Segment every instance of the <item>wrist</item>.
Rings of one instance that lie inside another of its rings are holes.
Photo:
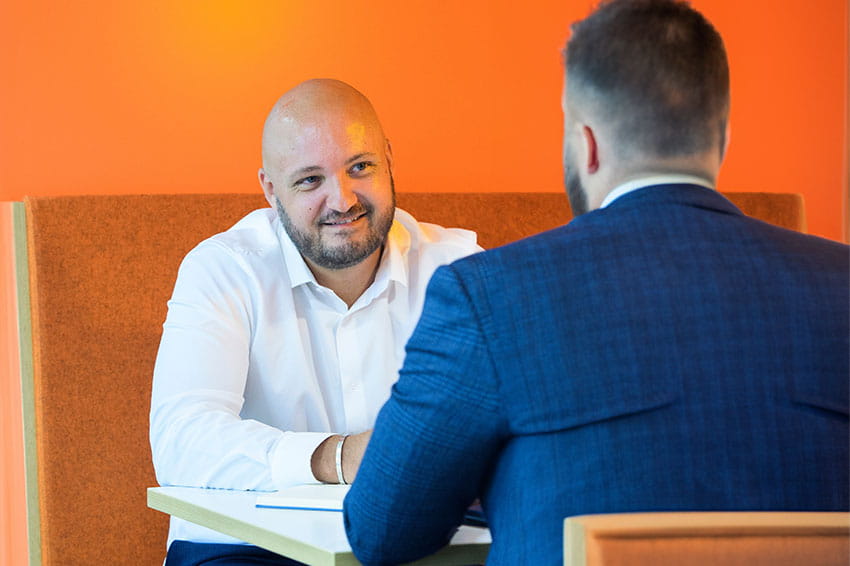
[[[335,450],[335,469],[337,477],[337,483],[343,485],[347,484],[344,473],[342,461],[344,445],[346,440],[349,436],[344,434],[338,441]]]
[[[342,469],[345,481],[350,484],[355,481],[363,456],[371,436],[371,430],[365,432],[349,436],[342,446]]]
[[[339,435],[331,435],[324,440],[317,446],[312,455],[310,463],[312,472],[316,480],[323,483],[330,483],[334,484],[338,481],[335,463],[335,458],[337,446],[342,437]]]

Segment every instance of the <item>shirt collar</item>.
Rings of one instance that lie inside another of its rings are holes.
[[[651,186],[670,184],[689,184],[702,186],[713,190],[715,185],[705,178],[691,175],[679,174],[661,174],[659,175],[652,175],[629,181],[619,185],[609,192],[601,204],[600,208],[605,208],[617,199],[631,192]]]
[[[301,285],[312,282],[316,283],[315,278],[301,255],[285,230],[276,213],[273,221],[274,229],[283,255],[284,263],[284,267],[288,274],[291,286],[293,289]]]
[[[394,219],[387,238],[387,245],[382,256],[378,274],[376,274],[376,282],[382,277],[382,272],[386,273],[386,277],[390,280],[398,282],[406,286],[408,285],[408,277],[407,260],[411,242],[411,237],[409,232],[402,223]]]
[[[385,289],[389,281],[396,281],[406,286],[408,285],[407,268],[407,253],[410,247],[411,238],[409,232],[399,221],[394,219],[387,237],[386,243],[373,284],[367,289],[367,293],[372,289],[379,293]],[[273,220],[275,232],[279,241],[290,282],[292,288],[309,283],[318,284],[313,273],[283,227],[277,214]]]

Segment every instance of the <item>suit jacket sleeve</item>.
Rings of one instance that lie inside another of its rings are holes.
[[[354,553],[363,564],[394,564],[414,560],[438,550],[448,542],[459,524],[468,505],[480,495],[506,432],[505,421],[501,413],[495,364],[488,351],[481,320],[486,314],[486,301],[473,302],[470,292],[459,276],[455,266],[439,268],[430,282],[421,319],[408,344],[406,359],[390,398],[381,411],[357,477],[345,501],[344,518],[348,537]]]

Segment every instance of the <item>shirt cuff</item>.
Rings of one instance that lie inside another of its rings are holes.
[[[272,480],[276,489],[281,489],[295,485],[307,483],[314,483],[318,481],[313,474],[311,467],[311,457],[315,450],[324,440],[333,435],[333,433],[317,432],[284,432],[271,454],[271,472]]]

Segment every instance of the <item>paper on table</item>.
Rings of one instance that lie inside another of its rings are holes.
[[[334,511],[342,511],[343,500],[349,489],[350,485],[320,484],[305,484],[283,489],[275,492],[267,493],[258,496],[255,503],[256,507],[269,508]]]

